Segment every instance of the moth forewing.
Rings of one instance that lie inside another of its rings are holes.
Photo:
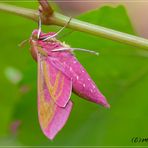
[[[39,54],[38,56],[38,113],[40,125],[43,132],[48,138],[53,139],[55,136],[62,128],[65,124],[67,120],[69,115],[72,108],[72,102],[68,100],[65,105],[66,106],[62,107],[58,106],[55,99],[56,99],[54,94],[53,94],[55,87],[57,88],[57,87],[54,83],[53,87],[51,82],[50,81],[50,86],[47,82],[47,80],[52,81],[50,80],[52,78],[51,73],[49,76],[48,73],[44,71],[48,69],[47,68],[46,66],[48,66],[46,61],[44,57],[43,60]],[[47,79],[47,77],[50,78],[50,79]],[[61,99],[60,101],[62,101]]]

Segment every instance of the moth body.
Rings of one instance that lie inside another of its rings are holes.
[[[58,132],[64,125],[67,120],[69,115],[72,108],[72,102],[70,98],[72,90],[78,95],[83,98],[87,100],[95,103],[100,104],[108,108],[109,105],[102,93],[99,90],[83,66],[79,62],[74,55],[72,51],[70,46],[66,44],[61,42],[54,37],[47,40],[45,40],[48,36],[56,34],[51,32],[46,34],[40,32],[40,38],[38,38],[38,30],[34,30],[30,39],[32,57],[37,61],[38,65],[38,112],[40,124],[43,131],[45,135],[51,139],[53,139]]]

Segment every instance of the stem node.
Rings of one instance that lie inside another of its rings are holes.
[[[38,0],[40,4],[39,9],[41,19],[43,24],[48,25],[50,21],[51,20],[49,20],[53,13],[53,10],[49,4],[47,0]]]

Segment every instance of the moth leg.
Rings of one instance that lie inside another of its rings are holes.
[[[54,35],[50,36],[49,36],[42,40],[45,41],[49,39],[54,38],[56,36],[65,29],[70,22],[72,18],[71,16],[69,20],[58,32],[57,31]]]
[[[38,32],[37,36],[38,40],[40,38],[41,28],[41,18],[39,14],[38,28]]]
[[[70,48],[64,47],[66,48],[62,47],[64,48],[57,48],[50,51],[54,52],[65,51],[72,51],[72,52],[76,50],[90,53],[95,55],[99,55],[99,53],[94,51],[81,48]]]

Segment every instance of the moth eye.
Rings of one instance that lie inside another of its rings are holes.
[[[33,34],[32,37],[33,40],[38,40],[37,35],[38,34]]]

